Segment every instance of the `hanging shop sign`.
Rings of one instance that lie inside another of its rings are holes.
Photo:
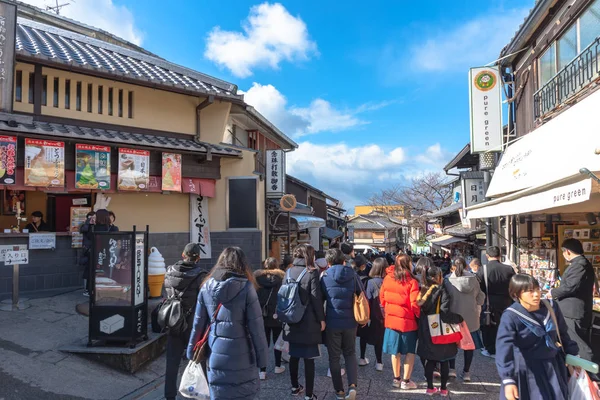
[[[16,4],[10,4],[4,1],[0,1],[0,110],[6,112],[12,112],[13,108],[13,86],[14,74],[15,52],[16,24]]]
[[[182,192],[182,163],[181,154],[171,153],[162,153],[162,190],[167,191]]]
[[[471,129],[471,153],[494,152],[500,152],[502,149],[502,123],[501,100],[501,89],[502,85],[501,78],[498,67],[479,67],[470,69],[469,76],[470,109]]]
[[[200,259],[208,259],[212,258],[211,251],[210,228],[208,210],[208,197],[192,193],[190,195],[190,209],[191,221],[190,230],[190,241],[199,244],[201,249],[200,254]]]
[[[118,190],[132,191],[147,190],[149,183],[149,175],[150,151],[123,148],[119,148],[119,155],[118,182]]]
[[[76,170],[75,187],[79,189],[110,189],[110,147],[82,144],[76,144]]]
[[[466,208],[484,201],[485,197],[484,180],[482,179],[468,178],[462,178],[462,188],[464,195],[462,199],[463,211],[467,209]]]
[[[283,150],[268,150],[266,153],[266,182],[267,198],[281,198],[285,193],[285,154]]]
[[[16,165],[17,143],[17,138],[10,136],[0,136],[0,184],[7,185],[15,184],[16,180]]]
[[[64,148],[64,142],[30,139],[25,140],[25,153],[24,182],[26,186],[43,187],[64,187],[65,183]]]
[[[435,226],[435,224],[434,223],[426,222],[426,235],[431,235],[436,233]]]

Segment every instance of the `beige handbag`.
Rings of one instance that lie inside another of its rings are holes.
[[[356,322],[360,325],[365,325],[369,322],[370,318],[370,312],[369,303],[364,292],[361,287],[360,295],[354,294],[354,315]],[[355,288],[356,286],[356,281],[358,278],[355,274]]]

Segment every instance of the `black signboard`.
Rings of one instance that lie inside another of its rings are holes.
[[[135,227],[133,232],[95,232],[92,243],[92,255],[89,266],[91,283],[89,329],[88,345],[95,345],[97,341],[113,341],[126,342],[133,346],[138,342],[147,339],[147,280],[148,228],[143,232],[136,232]]]

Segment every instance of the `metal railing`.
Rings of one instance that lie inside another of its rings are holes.
[[[590,83],[597,79],[600,75],[600,36],[594,41],[541,88],[534,95],[534,115],[536,119],[542,117],[574,96]]]

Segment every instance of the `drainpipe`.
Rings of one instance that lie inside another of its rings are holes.
[[[194,139],[197,143],[201,141],[201,110],[205,108],[214,103],[214,99],[215,99],[213,95],[209,95],[205,100],[196,107],[196,134]]]

